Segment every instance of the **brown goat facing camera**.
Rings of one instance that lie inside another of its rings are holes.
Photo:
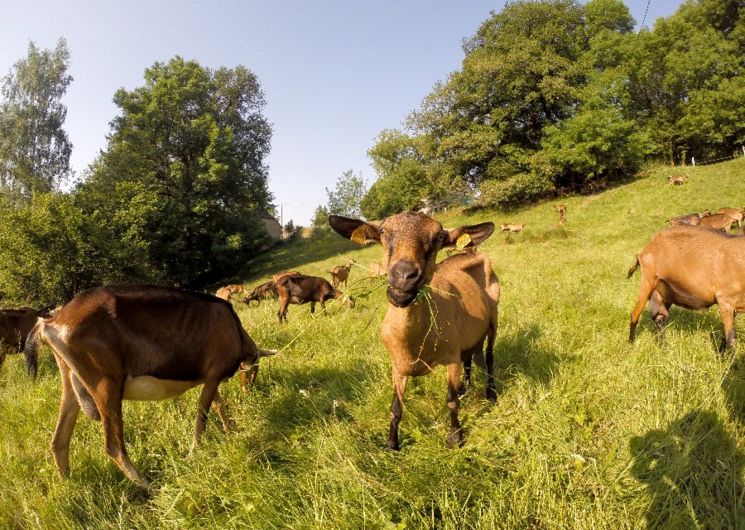
[[[90,418],[102,423],[106,451],[127,477],[138,486],[146,488],[150,485],[129,459],[124,442],[122,400],[159,400],[177,396],[194,387],[202,385],[197,414],[193,449],[204,432],[209,408],[215,408],[226,432],[231,425],[217,389],[220,382],[232,376],[242,363],[249,365],[258,363],[260,357],[277,353],[259,349],[243,328],[237,315],[229,303],[211,295],[159,287],[141,285],[99,287],[80,293],[48,319],[38,319],[26,342],[25,354],[29,371],[35,375],[38,347],[43,342],[52,348],[61,376],[62,389],[59,416],[52,443],[52,450],[59,473],[64,476],[68,474],[70,440],[81,408]]]
[[[678,226],[658,232],[637,256],[628,273],[629,278],[639,267],[641,271],[641,282],[636,304],[631,313],[629,333],[629,340],[633,341],[638,321],[645,306],[649,301],[649,312],[660,333],[668,316],[668,308],[674,304],[688,309],[701,310],[717,304],[724,328],[722,347],[734,347],[735,339],[734,323],[735,313],[745,311],[745,237],[725,234],[696,227]]]
[[[402,404],[408,378],[424,375],[440,364],[447,367],[447,402],[450,418],[449,444],[461,445],[463,437],[458,417],[459,395],[469,384],[472,358],[481,360],[483,347],[486,341],[487,398],[495,401],[496,394],[493,376],[493,347],[496,335],[500,286],[487,257],[481,254],[469,253],[458,254],[437,264],[436,257],[440,249],[453,246],[464,247],[479,245],[494,232],[494,224],[489,222],[447,230],[437,221],[421,213],[409,212],[388,217],[379,224],[332,215],[328,217],[330,225],[339,234],[358,243],[377,242],[382,244],[388,283],[387,294],[389,305],[381,326],[381,338],[392,359],[393,397],[391,408],[392,416],[387,444],[390,449],[399,450],[398,426],[402,415]],[[461,366],[465,369],[464,382],[460,382]]]

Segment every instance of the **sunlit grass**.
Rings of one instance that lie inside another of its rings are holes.
[[[693,527],[722,528],[743,526],[745,367],[741,345],[734,357],[716,355],[721,326],[715,310],[698,313],[673,309],[664,345],[658,344],[646,313],[635,344],[627,344],[628,318],[639,280],[624,277],[636,251],[672,215],[745,204],[745,160],[715,166],[688,168],[690,183],[676,188],[666,185],[667,167],[652,171],[648,176],[597,195],[568,198],[567,226],[559,227],[554,201],[515,212],[444,213],[445,226],[484,221],[526,223],[522,234],[496,234],[479,249],[490,256],[503,287],[495,357],[498,400],[493,406],[485,398],[485,373],[475,369],[472,388],[462,401],[462,422],[467,434],[463,449],[448,449],[445,370],[414,380],[407,388],[399,454],[384,450],[391,396],[390,361],[379,339],[379,325],[386,308],[383,280],[366,278],[366,265],[380,259],[380,247],[355,247],[331,233],[289,244],[247,267],[246,283],[254,286],[279,270],[290,268],[327,277],[331,267],[356,258],[347,291],[358,299],[355,309],[329,302],[326,314],[309,315],[309,306],[290,306],[287,324],[278,325],[276,302],[235,306],[250,335],[264,348],[280,349],[278,356],[263,360],[255,389],[243,396],[237,378],[224,383],[222,391],[239,428],[226,437],[211,414],[203,445],[187,459],[195,422],[197,390],[163,403],[126,403],[125,432],[132,460],[156,485],[149,496],[130,485],[105,454],[100,426],[80,416],[72,442],[70,479],[58,478],[48,448],[57,414],[60,381],[53,362],[46,356],[35,385],[26,378],[21,357],[8,356],[0,373],[0,527],[43,528],[584,528]]]

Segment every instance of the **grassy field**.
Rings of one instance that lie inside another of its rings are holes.
[[[480,248],[491,257],[503,287],[499,330],[495,353],[498,398],[495,405],[484,400],[484,373],[475,369],[473,385],[461,404],[466,443],[462,449],[448,449],[444,369],[409,383],[401,428],[401,452],[384,451],[391,395],[390,362],[377,334],[387,304],[381,283],[366,278],[365,265],[380,258],[380,246],[358,247],[333,234],[292,242],[249,266],[251,286],[276,271],[290,267],[319,276],[352,256],[357,260],[348,290],[358,298],[354,310],[332,304],[326,314],[309,315],[309,306],[291,306],[287,325],[277,325],[276,303],[236,307],[249,333],[262,347],[281,349],[280,355],[264,361],[253,393],[243,396],[236,377],[222,386],[238,430],[226,437],[212,414],[202,446],[188,458],[196,410],[197,390],[169,402],[125,404],[125,432],[132,461],[157,485],[149,496],[132,486],[104,452],[101,427],[81,416],[72,441],[70,479],[58,478],[48,447],[56,421],[60,376],[47,353],[36,384],[26,378],[21,357],[9,357],[0,371],[0,528],[569,528],[745,528],[744,484],[745,448],[745,352],[741,344],[733,357],[716,355],[722,329],[715,309],[698,313],[673,308],[664,346],[656,341],[646,312],[633,345],[627,343],[628,319],[640,278],[625,279],[635,253],[670,216],[711,208],[745,205],[745,159],[724,164],[686,169],[691,178],[685,186],[667,186],[668,167],[653,170],[634,181],[596,195],[568,198],[568,225],[559,230],[553,202],[511,213],[446,214],[441,220],[447,226],[484,221],[527,223],[523,234],[496,234]],[[736,330],[745,339],[745,326],[740,322]]]

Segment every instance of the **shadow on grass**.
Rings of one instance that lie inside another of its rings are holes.
[[[510,336],[498,336],[494,349],[494,362],[497,396],[502,393],[511,380],[520,375],[524,376],[543,385],[548,384],[553,376],[556,368],[563,360],[554,352],[540,346],[541,330],[537,324],[530,324],[529,326],[521,328]]]
[[[727,373],[722,383],[722,388],[731,418],[742,425],[745,425],[745,357],[741,355],[735,359]]]
[[[654,429],[641,436],[631,438],[630,451],[633,460],[631,470],[633,477],[644,484],[652,500],[645,515],[648,528],[740,528],[745,514],[742,503],[743,487],[741,476],[745,460],[745,456],[717,416],[711,411],[694,410],[669,424],[665,429]]]
[[[678,307],[671,307],[669,311],[669,316],[665,324],[663,332],[663,337],[666,330],[677,330],[691,333],[707,329],[712,346],[715,351],[719,349],[723,336],[723,327],[722,322],[716,311],[708,310],[696,311]],[[650,333],[655,336],[659,335],[657,329],[652,321],[648,310],[646,308],[640,318],[638,327],[636,333],[637,337],[641,333]]]
[[[354,364],[337,368],[300,366],[291,367],[280,375],[275,375],[275,385],[289,390],[273,401],[267,412],[266,420],[276,431],[287,434],[320,420],[349,421],[351,417],[346,410],[346,405],[358,400],[366,385],[378,376],[373,363],[363,358],[354,360]]]

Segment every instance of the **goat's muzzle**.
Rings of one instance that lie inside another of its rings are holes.
[[[414,300],[423,282],[423,278],[422,269],[415,262],[404,260],[400,260],[393,264],[388,271],[388,286],[387,295],[390,302],[397,307],[408,307]]]

